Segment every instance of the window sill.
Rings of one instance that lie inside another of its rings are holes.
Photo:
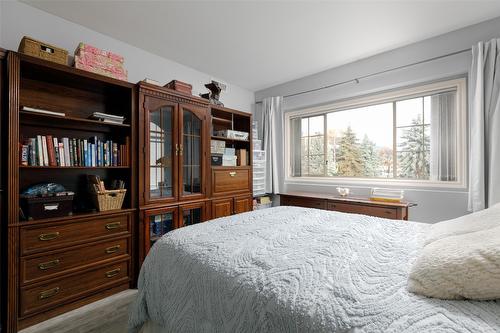
[[[423,190],[427,189],[438,190],[462,190],[464,191],[468,189],[464,182],[443,182],[425,181],[390,179],[371,179],[345,178],[323,177],[288,177],[284,181],[285,185],[300,185],[323,186],[340,186],[349,185],[357,187],[382,187],[408,189],[412,189]]]

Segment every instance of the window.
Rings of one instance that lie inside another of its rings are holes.
[[[422,86],[355,100],[316,109],[291,112],[286,116],[288,149],[287,158],[289,166],[288,179],[307,179],[313,177],[371,180],[383,180],[406,181],[416,183],[432,183],[463,184],[465,134],[465,79],[459,79]]]

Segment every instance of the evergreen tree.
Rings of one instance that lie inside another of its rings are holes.
[[[422,125],[422,118],[419,114],[418,118],[412,120],[411,126],[403,130],[402,140],[399,146],[400,152],[398,155],[399,166],[398,167],[399,177],[418,179],[428,179],[430,171],[429,155],[430,145],[430,137],[426,134]]]
[[[363,175],[363,164],[361,158],[361,152],[356,134],[352,130],[350,126],[349,126],[344,133],[340,140],[338,149],[336,163],[337,161],[337,171],[340,176],[348,176],[355,177]]]
[[[366,134],[365,135],[360,148],[361,152],[361,156],[363,164],[363,175],[369,177],[374,177],[378,176],[380,167],[380,162],[375,143],[370,140]]]
[[[392,178],[393,176],[393,150],[387,147],[384,147],[379,150],[378,155],[379,155],[380,167],[382,176],[388,178]]]

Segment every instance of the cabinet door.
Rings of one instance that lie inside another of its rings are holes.
[[[179,206],[180,215],[179,220],[179,227],[189,226],[195,224],[202,222],[206,220],[206,210],[205,203],[197,203]]]
[[[165,202],[174,201],[178,195],[177,182],[177,158],[178,151],[174,149],[177,147],[178,129],[175,125],[177,122],[177,105],[157,98],[146,96],[145,101],[145,153],[144,164],[145,178],[144,195],[146,203],[160,201]]]
[[[177,227],[176,223],[178,211],[177,207],[168,207],[166,208],[156,209],[147,211],[146,210],[144,214],[145,218],[145,240],[144,245],[145,249],[144,253],[147,254],[151,246],[159,239],[165,234],[171,231]]]
[[[212,218],[217,218],[227,216],[229,216],[233,214],[233,200],[232,198],[228,198],[226,199],[222,199],[212,200]]]
[[[204,139],[207,135],[207,110],[188,105],[180,105],[179,120],[179,187],[180,191],[179,195],[180,199],[190,199],[201,198],[205,196],[206,168],[206,139]]]
[[[235,197],[234,200],[234,213],[237,214],[250,211],[253,209],[253,201],[252,197]]]

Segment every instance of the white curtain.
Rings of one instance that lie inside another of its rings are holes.
[[[457,173],[456,166],[457,136],[456,135],[456,92],[448,92],[431,96],[431,148],[430,171],[431,179],[437,181],[455,181]]]
[[[280,188],[279,173],[283,170],[283,166],[280,163],[279,151],[283,149],[284,140],[283,137],[283,96],[265,98],[262,103],[263,135],[263,149],[265,150],[266,158],[266,182],[265,189],[267,193],[279,194]]]
[[[469,198],[468,207],[470,211],[477,211],[488,207],[500,201],[500,146],[500,103],[499,99],[500,81],[499,73],[500,69],[500,39],[494,39],[487,42],[480,42],[472,48],[473,59],[470,74],[470,103],[469,110],[470,132],[469,177]]]

